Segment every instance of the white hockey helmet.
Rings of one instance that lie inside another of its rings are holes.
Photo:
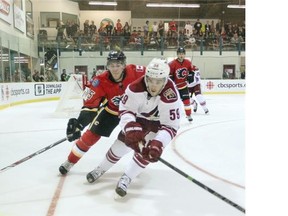
[[[153,58],[150,62],[146,68],[145,78],[145,82],[147,87],[148,92],[153,96],[155,96],[159,94],[167,83],[170,72],[170,68],[165,58]]]
[[[151,78],[169,78],[170,68],[168,64],[166,59],[164,58],[153,58],[150,62],[146,68],[146,72],[145,75]]]

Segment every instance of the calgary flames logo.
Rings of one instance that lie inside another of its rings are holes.
[[[183,79],[187,77],[188,73],[187,74],[187,69],[185,68],[181,68],[176,71],[176,75],[178,79]]]

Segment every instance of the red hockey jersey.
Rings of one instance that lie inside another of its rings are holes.
[[[192,64],[190,60],[186,59],[183,60],[183,62],[179,62],[178,59],[175,59],[169,63],[170,69],[170,77],[174,82],[179,90],[184,88],[187,87],[187,79],[189,71],[192,71]]]
[[[126,89],[129,84],[138,78],[145,74],[145,67],[137,65],[129,64],[131,65],[127,65],[124,71],[124,76],[122,82],[115,82],[112,77],[108,71],[106,71],[90,80],[89,88],[89,92],[84,103],[84,107],[93,108],[98,108],[103,101],[107,101],[107,105],[105,109],[112,114],[118,115],[119,105],[120,100]]]

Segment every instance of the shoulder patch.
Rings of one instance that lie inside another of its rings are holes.
[[[96,79],[92,81],[92,85],[93,87],[97,87],[100,83],[100,80]]]
[[[168,100],[175,100],[177,97],[176,93],[174,93],[176,92],[172,90],[174,89],[169,88],[167,89],[163,92],[163,96]]]
[[[136,72],[143,72],[144,71],[144,67],[140,65],[136,65]]]

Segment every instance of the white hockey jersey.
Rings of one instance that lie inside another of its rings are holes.
[[[200,71],[196,66],[194,71],[193,69],[194,73],[194,81],[192,83],[188,83],[188,88],[194,87],[195,86],[199,84],[201,84],[201,80]]]
[[[153,97],[148,93],[144,79],[144,76],[129,85],[126,90],[123,96],[119,106],[120,118],[120,122],[119,124],[123,132],[126,124],[131,121],[136,121],[136,118],[146,119],[147,124],[152,121],[160,122],[160,126],[155,138],[154,139],[161,141],[165,147],[169,143],[176,134],[180,126],[180,121],[182,105],[178,91],[173,81],[169,79],[167,83],[159,95]]]

